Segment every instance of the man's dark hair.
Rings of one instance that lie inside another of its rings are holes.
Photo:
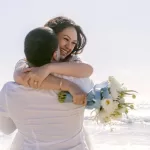
[[[24,51],[26,58],[29,63],[30,64],[37,67],[44,65],[51,62],[54,52],[57,50],[58,46],[58,42],[57,37],[52,29],[50,28],[39,27],[39,28],[34,29],[28,33],[26,37],[25,38],[24,47]]]

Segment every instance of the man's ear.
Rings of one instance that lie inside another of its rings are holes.
[[[57,52],[56,50],[53,54],[53,60],[57,61]]]
[[[53,54],[53,58],[55,61],[59,61],[60,59],[60,52],[58,48]]]

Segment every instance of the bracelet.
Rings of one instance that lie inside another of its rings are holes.
[[[62,84],[62,78],[59,85],[59,89],[61,90]]]

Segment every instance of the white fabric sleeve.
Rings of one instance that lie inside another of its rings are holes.
[[[94,86],[94,85],[93,81],[89,78],[78,78],[67,76],[61,76],[64,78],[76,84],[82,89],[86,92],[89,92]],[[69,62],[83,63],[82,62],[84,63],[78,55],[74,55],[70,58]]]
[[[0,116],[9,117],[8,113],[7,104],[7,98],[6,93],[7,95],[6,89],[7,91],[6,86],[6,84],[5,84],[0,92]]]
[[[1,91],[0,92],[0,130],[5,134],[10,134],[16,130],[16,127],[12,119],[10,118],[8,109],[7,98],[7,82],[3,87]]]
[[[24,59],[20,59],[22,60],[19,60],[16,64],[14,71],[14,74],[13,75],[15,80],[16,75],[17,77],[19,72],[20,73],[22,71],[24,70],[22,69],[28,68],[28,65],[26,60]]]
[[[24,59],[19,60],[16,64],[15,69],[16,72],[18,69],[23,69],[28,67],[27,61]]]
[[[65,79],[74,83],[78,85],[84,92],[88,93],[94,86],[94,85],[93,81],[89,78],[79,78],[68,76],[61,75],[55,74],[52,75]]]
[[[94,85],[93,81],[89,78],[80,78],[70,77],[64,76],[62,77],[78,85],[84,92],[88,93],[94,86]]]

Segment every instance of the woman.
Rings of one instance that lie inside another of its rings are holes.
[[[51,89],[56,90],[60,90],[61,86],[66,83],[61,83],[61,79],[58,77],[52,75],[49,73],[54,73],[59,74],[76,77],[80,78],[84,78],[88,77],[92,74],[93,70],[93,68],[88,64],[83,63],[79,58],[77,54],[81,53],[86,44],[86,37],[80,27],[77,25],[71,20],[67,18],[63,17],[57,17],[45,23],[45,27],[49,27],[53,29],[58,37],[60,53],[60,62],[62,63],[52,63],[46,66],[44,66],[37,68],[25,68],[28,67],[27,63],[25,60],[21,60],[17,63],[14,74],[14,78],[16,82],[25,86],[29,86],[33,88]],[[85,100],[84,96],[79,96],[77,92],[77,95],[73,95],[74,100],[73,98],[75,104],[85,104]],[[83,93],[80,95],[85,94],[85,93],[79,89],[79,91]],[[87,136],[85,136],[87,144],[88,142]],[[91,84],[92,86],[92,81]]]
[[[78,77],[79,78],[88,77],[92,74],[93,70],[93,68],[88,64],[83,63],[77,55],[78,54],[80,54],[83,50],[86,44],[86,37],[83,32],[82,29],[71,20],[67,18],[63,17],[60,16],[48,21],[48,22],[43,26],[52,28],[56,34],[58,38],[59,44],[60,56],[60,61],[63,63],[52,63],[45,67],[45,66],[37,68],[30,68],[24,69],[28,66],[25,60],[21,60],[17,63],[16,68],[14,74],[14,79],[16,82],[25,86],[29,86],[33,88],[42,88],[47,89],[47,84],[49,85],[48,87],[49,89],[58,90],[60,89],[60,79],[61,78],[50,75],[52,73],[60,74],[68,76]],[[84,99],[78,99],[78,101],[76,97],[76,101],[73,102],[76,104],[83,104]],[[42,82],[47,78],[47,79],[52,82],[45,83],[47,82]]]

